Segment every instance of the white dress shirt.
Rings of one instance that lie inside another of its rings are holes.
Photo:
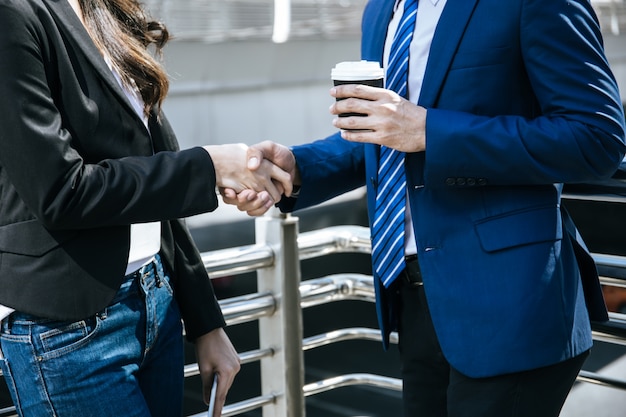
[[[415,29],[410,47],[409,60],[408,100],[413,103],[417,103],[421,89],[432,40],[438,22],[447,0],[420,0],[418,4]],[[394,36],[400,22],[404,8],[405,0],[399,0],[394,7],[394,14],[389,24],[384,49],[383,66],[387,67],[389,55]],[[405,255],[416,254],[417,250],[408,198],[406,202],[407,206],[405,213]]]

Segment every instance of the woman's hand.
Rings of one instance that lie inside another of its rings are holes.
[[[290,195],[292,191],[292,183],[290,174],[266,159],[259,160],[259,164],[253,171],[247,168],[248,163],[247,146],[243,144],[230,144],[226,145],[212,145],[203,147],[211,156],[216,172],[216,183],[219,189],[230,189],[237,193],[247,189],[256,192],[266,192],[272,200],[272,204],[279,201],[283,194]]]
[[[269,162],[285,171],[289,175],[290,181],[289,194],[285,190],[285,195],[290,196],[294,185],[300,184],[300,179],[294,155],[288,147],[269,141],[265,141],[258,144],[250,146],[247,151],[248,165],[248,169],[256,172],[265,164]],[[269,210],[273,205],[272,197],[266,192],[254,192],[253,190],[247,189],[240,192],[230,188],[219,189],[225,203],[236,205],[240,211],[246,211],[248,215],[255,216],[260,216]]]
[[[218,417],[222,415],[222,411],[228,391],[232,384],[236,375],[240,369],[240,363],[238,355],[225,332],[222,328],[218,328],[198,338],[195,343],[197,357],[203,388],[203,397],[205,404],[209,403],[212,384],[214,374],[218,374],[218,381],[214,407],[214,415],[210,417]]]

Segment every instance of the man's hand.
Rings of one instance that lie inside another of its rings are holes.
[[[270,141],[264,141],[257,144],[250,146],[247,151],[248,164],[247,167],[251,170],[257,170],[263,160],[266,160],[272,163],[284,171],[288,173],[293,184],[299,184],[299,173],[297,169],[295,158],[293,154],[289,148],[283,145]]]
[[[213,375],[218,374],[218,381],[214,407],[214,415],[210,417],[218,417],[222,415],[222,411],[228,391],[232,384],[236,375],[240,369],[240,362],[236,351],[222,328],[218,328],[198,338],[195,343],[197,357],[203,388],[203,396],[204,402],[208,405],[210,397],[210,392],[212,387]]]
[[[265,163],[271,163],[288,173],[291,180],[289,188],[285,187],[285,195],[290,196],[294,184],[298,185],[300,182],[299,174],[293,153],[285,146],[269,141],[265,141],[249,147],[247,153],[248,162],[247,167],[250,170],[255,172],[261,168]],[[220,190],[225,203],[236,205],[240,211],[245,211],[252,216],[258,216],[263,214],[272,207],[272,196],[265,192],[255,192],[249,189],[238,192],[235,189],[225,188]]]
[[[254,166],[254,171],[246,168],[248,163],[247,146],[242,144],[231,144],[227,145],[219,145],[205,146],[204,149],[209,153],[215,167],[217,187],[221,189],[231,189],[238,193],[244,190],[252,190],[256,192],[266,192],[273,202],[278,202],[283,194],[290,195],[292,190],[292,180],[289,173],[267,160],[260,159],[258,165]]]
[[[367,116],[338,117],[333,120],[333,125],[342,130],[341,134],[344,139],[355,142],[364,142],[382,145],[404,152],[419,152],[425,150],[425,137],[426,109],[410,102],[390,90],[363,85],[349,84],[336,86],[331,89],[331,96],[342,100],[333,103],[330,109],[331,114],[338,115],[342,113],[357,113],[366,114]]]

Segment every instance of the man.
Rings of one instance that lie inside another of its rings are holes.
[[[297,197],[280,200],[280,210],[291,211],[311,206],[357,187],[367,185],[378,315],[386,348],[389,332],[398,329],[402,364],[404,413],[406,417],[440,416],[557,416],[592,344],[590,321],[608,319],[592,260],[575,239],[575,229],[560,205],[561,184],[609,177],[616,169],[625,152],[624,116],[616,83],[606,60],[596,16],[587,0],[420,0],[418,5],[405,4],[414,0],[370,0],[363,14],[362,59],[381,62],[387,68],[396,66],[395,32],[411,33],[406,83],[391,87],[388,72],[386,89],[353,85],[333,87],[330,95],[342,99],[331,106],[331,114],[362,113],[367,117],[336,117],[334,124],[341,132],[323,140],[289,149],[276,144],[262,142],[251,154],[251,165],[266,157],[288,171],[300,187]],[[235,194],[226,190],[225,199],[254,215],[265,212],[263,196],[250,193]],[[387,194],[385,171],[389,149],[401,155],[399,191]],[[398,196],[396,218],[403,220],[400,235],[379,228],[392,222],[379,217]],[[405,258],[390,266],[383,262],[395,256],[384,251],[399,241]],[[410,15],[416,15],[414,26],[405,26]]]

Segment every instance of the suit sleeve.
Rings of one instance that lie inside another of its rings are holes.
[[[313,206],[364,185],[365,169],[363,145],[346,141],[337,133],[325,139],[312,142],[308,144],[296,146],[292,148],[300,174],[302,182],[298,198],[283,198],[277,206],[284,212],[289,212]]]

